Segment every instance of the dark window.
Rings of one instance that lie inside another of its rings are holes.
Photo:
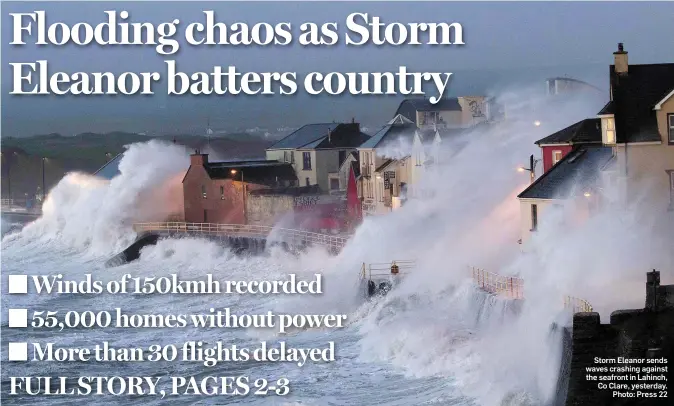
[[[668,139],[670,144],[674,144],[674,114],[668,114]]]
[[[294,164],[295,162],[295,158],[294,151],[292,151],[290,152],[291,164]]]
[[[333,190],[338,190],[339,188],[339,179],[331,178],[330,181],[330,189]]]
[[[204,210],[203,221],[204,223],[208,222],[207,211],[208,210]]]
[[[202,198],[205,199],[207,198],[206,186],[204,185],[201,186]]]
[[[311,170],[311,153],[309,152],[303,152],[303,170]]]
[[[538,219],[537,204],[532,204],[531,207],[531,231],[537,231]]]
[[[224,186],[220,186],[220,196],[221,200],[224,200],[225,199],[224,190]]]
[[[341,166],[346,158],[346,151],[339,151],[339,166]]]
[[[310,186],[310,180],[307,176],[307,178],[305,178],[305,182],[306,186]]]

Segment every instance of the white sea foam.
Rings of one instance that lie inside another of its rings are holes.
[[[18,272],[46,272],[45,264],[71,277],[91,268],[107,279],[124,274],[153,275],[174,272],[192,279],[211,272],[222,278],[274,278],[291,272],[306,276],[322,271],[326,293],[316,297],[273,297],[249,296],[136,298],[123,303],[128,311],[202,312],[211,307],[235,306],[241,312],[275,311],[349,314],[349,326],[341,331],[304,331],[287,338],[305,346],[337,340],[339,361],[332,365],[309,365],[300,370],[283,365],[264,365],[253,368],[270,376],[289,376],[298,389],[287,405],[361,404],[399,404],[468,403],[467,397],[482,405],[523,405],[543,403],[554,395],[560,358],[560,337],[550,331],[552,323],[568,324],[568,316],[561,311],[563,293],[585,297],[604,314],[617,307],[638,307],[643,297],[643,275],[648,269],[674,263],[666,244],[672,241],[670,228],[654,234],[651,222],[630,214],[635,210],[607,211],[580,226],[562,231],[543,225],[523,255],[519,245],[519,204],[515,196],[528,184],[528,176],[516,171],[536,149],[532,142],[596,112],[599,106],[586,106],[576,102],[554,106],[546,116],[544,101],[522,93],[505,97],[513,101],[508,121],[488,130],[469,132],[460,151],[450,142],[441,154],[452,158],[436,171],[427,171],[419,186],[433,192],[434,197],[410,201],[400,210],[381,217],[366,218],[341,254],[333,258],[318,248],[297,256],[275,248],[260,257],[241,257],[216,244],[198,239],[165,240],[143,250],[140,261],[101,272],[101,260],[125,247],[132,238],[131,222],[156,220],[180,208],[179,180],[189,161],[181,148],[153,142],[130,146],[120,166],[121,175],[109,182],[80,174],[69,174],[49,195],[43,217],[19,233],[3,238],[3,264]],[[384,299],[364,303],[358,292],[361,263],[384,262],[394,259],[416,259],[416,269]],[[526,301],[520,306],[475,290],[468,277],[468,264],[503,274],[518,274],[524,278]],[[118,345],[154,341],[173,342],[187,339],[253,341],[263,336],[255,332],[205,331],[196,333],[149,331],[115,335]],[[85,304],[101,307],[120,306],[119,298],[99,297]],[[99,339],[97,331],[82,335],[89,341]],[[532,125],[534,118],[542,121],[540,128]]]

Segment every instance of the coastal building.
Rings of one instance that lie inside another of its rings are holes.
[[[543,164],[543,173],[547,172],[557,163],[576,147],[583,145],[602,145],[601,132],[601,120],[597,118],[588,118],[580,121],[535,142],[541,149],[541,153]]]
[[[581,221],[603,205],[618,202],[629,203],[645,197],[649,202],[650,214],[658,216],[674,210],[674,63],[629,65],[623,45],[619,44],[618,51],[614,52],[614,64],[610,66],[610,100],[601,110],[596,118],[585,119],[536,142],[542,149],[544,173],[518,196],[521,209],[521,241],[526,241],[540,226],[546,208],[556,205],[570,208],[565,217],[567,223]]]
[[[358,197],[362,195],[360,189],[361,185],[360,178],[361,180],[359,154],[357,150],[350,153],[341,165],[337,174],[338,185],[338,192],[342,194],[346,193],[349,182],[350,171],[354,170],[354,175],[357,182]],[[331,188],[331,194],[335,190]],[[334,174],[330,174],[333,176],[331,179],[335,179],[334,178]],[[331,181],[331,185],[335,182]]]
[[[412,158],[409,154],[417,128],[416,124],[401,114],[398,114],[367,141],[358,147],[360,170],[361,195],[363,213],[370,215],[375,214],[381,214],[391,211],[394,197],[399,197],[406,195],[409,179],[414,175]]]
[[[439,127],[463,128],[472,126],[481,122],[489,120],[491,115],[490,112],[492,105],[491,100],[484,96],[460,96],[462,97],[443,98],[435,104],[424,98],[411,98],[403,100],[400,104],[394,116],[401,115],[416,125],[419,129]]]
[[[657,210],[674,210],[674,63],[648,64],[629,64],[627,52],[621,43],[614,55],[614,64],[610,66],[611,99],[598,114],[602,124],[602,140],[604,144],[612,146],[617,161],[614,173],[614,180],[622,190],[623,197],[629,201],[640,195],[648,194]]]
[[[545,90],[547,95],[559,95],[571,93],[576,94],[584,92],[591,93],[602,93],[602,90],[595,86],[581,80],[568,77],[554,77],[546,79]]]
[[[208,155],[196,152],[190,156],[190,166],[183,179],[184,210],[185,214],[184,218],[186,222],[207,223],[247,224],[246,207],[249,192],[260,189],[297,186],[297,178],[291,164],[272,160],[256,160],[213,162],[209,162]]]
[[[295,172],[300,185],[305,186],[317,185],[325,193],[339,188],[339,182],[337,174],[341,165],[349,154],[370,138],[367,134],[361,132],[359,123],[354,122],[350,123],[330,123],[308,124],[300,128],[274,144],[266,150],[266,158],[289,164]]]

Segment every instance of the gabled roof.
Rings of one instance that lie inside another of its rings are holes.
[[[406,99],[401,102],[394,116],[402,115],[412,121],[416,122],[416,112],[421,111],[429,112],[432,111],[460,111],[462,110],[457,98],[441,98],[436,104],[432,104],[429,99],[423,98],[412,98],[410,99]]]
[[[611,100],[599,111],[598,115],[604,115],[615,114],[615,106],[612,100]]]
[[[311,186],[289,187],[279,187],[260,189],[256,189],[249,191],[249,195],[284,195],[295,196],[320,194],[320,189],[319,185],[309,185]]]
[[[281,149],[319,149],[342,148],[355,148],[369,139],[368,135],[360,131],[360,127],[358,123],[321,123],[317,124],[308,124],[304,126],[272,145],[268,150]]]
[[[535,142],[536,145],[561,144],[589,144],[602,143],[601,120],[602,119],[596,118],[582,120]]]
[[[670,98],[674,97],[674,87],[671,92],[668,94],[654,106],[654,110],[660,110],[663,104],[669,100]]]
[[[617,143],[661,141],[658,131],[656,114],[653,110],[657,104],[663,100],[674,88],[674,63],[666,64],[649,64],[629,65],[627,73],[623,74],[616,73],[614,64],[610,66],[610,72],[616,128]]]
[[[361,145],[360,148],[381,148],[394,142],[402,138],[410,142],[411,145],[417,126],[410,121],[399,120],[397,115],[396,118],[383,127],[368,140]]]
[[[380,165],[380,166],[375,169],[375,172],[381,172],[385,169],[396,160],[392,159],[387,159],[387,160]]]
[[[109,180],[116,176],[120,174],[119,164],[122,159],[124,154],[120,153],[113,158],[95,172],[94,173],[95,176],[101,177]]]
[[[581,146],[567,155],[548,171],[542,175],[520,194],[517,198],[536,199],[564,199],[570,197],[572,192],[581,193],[596,181],[600,172],[613,158],[612,147],[601,147]]]

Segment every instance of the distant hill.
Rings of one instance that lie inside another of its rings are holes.
[[[2,169],[1,184],[2,198],[9,198],[10,192],[12,198],[17,199],[34,196],[42,183],[42,157],[47,158],[45,162],[45,187],[50,190],[67,172],[78,171],[92,173],[102,166],[112,157],[124,151],[126,145],[158,139],[174,142],[192,149],[208,150],[219,158],[224,159],[264,157],[264,149],[271,145],[274,141],[250,136],[238,135],[235,139],[230,136],[222,137],[208,137],[183,134],[153,137],[139,134],[121,132],[101,133],[84,133],[73,136],[65,136],[56,133],[26,137],[2,137]]]

